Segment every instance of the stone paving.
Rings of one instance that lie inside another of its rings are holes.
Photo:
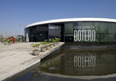
[[[58,45],[52,48],[51,49],[44,52],[39,52],[41,53],[37,56],[32,55],[32,52],[33,48],[29,45],[32,43],[19,43],[13,44],[9,46],[7,45],[2,45],[4,44],[0,43],[0,80],[1,81],[18,73],[34,65],[35,64],[39,63],[41,60],[43,58],[48,55],[55,50],[60,47],[65,43],[61,42],[58,44]]]

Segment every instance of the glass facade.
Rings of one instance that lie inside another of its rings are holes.
[[[78,22],[78,26],[81,26],[82,27],[81,30],[95,30],[96,32],[96,38],[95,42],[116,42],[115,36],[116,32],[116,23],[100,22]],[[86,28],[86,26],[87,26],[87,27]]]
[[[48,25],[42,25],[40,26],[36,26],[37,31],[34,32],[38,32],[36,34],[37,41],[42,41],[48,39]]]
[[[64,31],[65,41],[69,42],[73,42],[73,30],[74,32],[73,27],[73,23],[65,23],[64,26]]]
[[[96,22],[91,21],[93,22],[89,21],[82,21],[80,22],[67,22],[54,24],[50,24],[35,26],[26,28],[25,31],[25,35],[28,34],[29,42],[33,42],[42,41],[46,39],[53,38],[57,37],[63,39],[60,41],[71,42],[116,42],[116,23],[110,22],[102,22],[94,21]],[[79,37],[83,40],[79,41],[79,40],[74,41],[75,30],[78,31],[79,31],[80,35],[79,34],[78,37],[81,36]],[[95,34],[94,37],[95,40],[93,41],[94,40],[90,41],[87,41],[85,40],[92,39],[91,37],[93,33]]]
[[[48,29],[48,34],[49,38],[55,38],[53,37],[61,38],[61,27],[62,26],[58,25],[49,24]]]

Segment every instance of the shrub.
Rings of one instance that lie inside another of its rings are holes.
[[[31,46],[35,49],[33,50],[38,50],[38,48],[40,45],[41,44],[36,44],[32,43]]]

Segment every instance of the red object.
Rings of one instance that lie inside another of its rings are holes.
[[[11,40],[11,43],[15,43],[15,38],[13,36],[9,38],[6,40]]]
[[[15,43],[15,38],[13,36],[9,38],[12,40],[11,43]]]

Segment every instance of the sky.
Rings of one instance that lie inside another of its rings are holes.
[[[58,19],[65,18],[109,18],[116,19],[116,0],[0,0],[0,35],[2,34],[4,36],[15,36],[20,34],[24,34],[24,28],[28,25],[32,23],[38,22],[46,20]],[[20,24],[22,24],[21,28],[20,25]]]

